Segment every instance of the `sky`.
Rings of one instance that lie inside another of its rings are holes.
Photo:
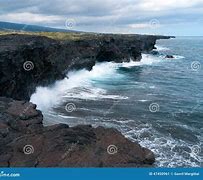
[[[203,36],[203,0],[0,0],[0,21],[11,22],[44,26],[66,29],[71,29],[91,32],[114,33],[125,33],[148,34],[156,34],[182,36]]]

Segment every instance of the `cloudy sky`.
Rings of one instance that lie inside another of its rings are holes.
[[[58,28],[72,28],[78,30],[96,32],[127,33],[158,34],[181,35],[203,35],[203,0],[0,0],[0,21],[12,22],[46,26]]]

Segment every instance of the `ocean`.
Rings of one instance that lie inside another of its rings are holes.
[[[203,37],[176,37],[178,38],[167,40],[158,40],[156,46],[157,48],[153,54],[142,54],[142,60],[138,62],[121,63],[119,64],[111,62],[98,63],[93,67],[92,71],[82,70],[69,72],[68,77],[48,87],[38,87],[36,91],[31,98],[31,102],[37,104],[37,108],[43,112],[45,125],[49,125],[59,123],[66,123],[71,126],[82,124],[90,124],[94,126],[99,126],[112,127],[117,129],[126,137],[135,142],[139,142],[142,146],[148,148],[154,152],[156,157],[155,167],[202,167],[203,125]],[[173,55],[174,59],[166,58],[165,55]]]

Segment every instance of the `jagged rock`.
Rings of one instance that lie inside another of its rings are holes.
[[[159,52],[157,51],[151,51],[150,54],[155,55],[159,55]]]
[[[165,58],[174,58],[174,56],[172,55],[166,55]]]
[[[140,146],[138,143],[132,142],[125,138],[121,133],[114,129],[101,127],[94,128],[89,125],[81,125],[74,127],[70,127],[64,124],[60,124],[44,127],[42,123],[43,118],[40,112],[36,110],[36,106],[31,103],[19,101],[15,101],[11,99],[4,98],[0,98],[0,101],[4,110],[0,112],[1,117],[0,120],[0,167],[138,167],[151,166],[155,160],[154,154],[149,150]],[[27,119],[23,121],[20,117],[21,113],[27,113]]]

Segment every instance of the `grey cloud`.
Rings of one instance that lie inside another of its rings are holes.
[[[9,21],[15,19],[15,16],[11,19],[9,15],[14,14],[24,13],[26,12],[35,15],[43,16],[47,19],[55,16],[52,21],[49,19],[49,21],[44,21],[44,25],[56,27],[63,27],[64,23],[67,18],[73,18],[76,20],[79,30],[88,29],[98,29],[100,30],[108,28],[109,29],[116,27],[123,28],[129,27],[130,24],[136,24],[148,23],[151,19],[155,19],[159,20],[162,25],[178,24],[183,23],[192,23],[196,22],[198,23],[202,23],[203,7],[203,2],[200,0],[196,0],[197,3],[192,4],[191,7],[174,7],[173,9],[164,7],[165,8],[156,11],[152,8],[148,8],[144,9],[140,6],[145,0],[44,0],[46,1],[38,0],[19,0],[15,3],[13,3],[17,1],[11,0],[0,0],[0,20]],[[32,17],[29,24],[37,24],[37,22],[32,22]],[[22,17],[22,21],[23,23],[26,17]],[[39,21],[41,26],[43,21]],[[160,4],[162,1],[160,0]]]

